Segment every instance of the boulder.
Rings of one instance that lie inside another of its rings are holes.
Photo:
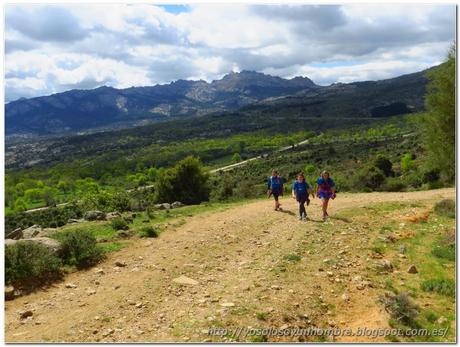
[[[6,238],[11,239],[18,240],[22,238],[23,238],[23,233],[21,228],[18,228],[6,235]]]
[[[5,287],[5,300],[10,300],[14,299],[15,289],[13,286],[9,285]]]
[[[70,224],[79,223],[84,221],[84,219],[76,219],[70,218],[72,219],[69,219],[67,223]]]
[[[31,242],[35,243],[40,244],[48,248],[54,252],[58,252],[61,248],[61,244],[56,240],[51,238],[45,237],[37,237],[29,239],[24,239],[17,242]]]
[[[159,210],[167,210],[171,209],[171,205],[168,203],[160,203],[162,204],[158,204],[154,205],[155,208]]]
[[[18,241],[19,240],[9,239],[5,239],[5,246],[8,246],[16,244]]]
[[[88,211],[84,214],[83,218],[88,221],[101,220],[106,220],[106,215],[104,212],[96,210],[92,211]]]
[[[111,212],[107,213],[106,218],[106,220],[113,220],[111,219],[122,217],[121,213],[117,211],[113,211],[115,212]]]
[[[37,225],[34,225],[24,230],[23,231],[23,239],[30,239],[35,237],[42,231],[42,227],[41,227]]]
[[[418,272],[418,271],[415,265],[411,265],[408,270],[408,273],[413,274],[419,273]]]
[[[171,208],[179,208],[184,206],[184,204],[179,201],[176,201],[171,204]]]
[[[57,230],[56,228],[44,228],[35,236],[38,237],[48,237],[54,233],[58,231]]]

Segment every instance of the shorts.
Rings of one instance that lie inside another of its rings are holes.
[[[320,199],[324,199],[328,200],[332,198],[334,194],[332,191],[320,191],[318,192],[318,196]]]
[[[277,200],[278,202],[279,195],[281,195],[277,192],[275,193],[274,191],[272,194],[276,202]]]

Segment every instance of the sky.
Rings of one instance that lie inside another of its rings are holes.
[[[176,5],[133,4],[22,4],[5,5],[5,101],[52,94],[72,89],[90,89],[104,85],[120,88],[168,83],[178,79],[205,80],[210,82],[232,71],[252,70],[286,78],[306,76],[321,85],[343,82],[384,79],[422,70],[442,62],[455,38],[455,5],[441,4],[354,4],[330,5],[294,4],[289,5],[233,4],[198,4]]]

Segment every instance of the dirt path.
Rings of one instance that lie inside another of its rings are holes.
[[[319,222],[320,213],[319,202],[316,198],[308,208],[312,222],[297,221],[295,201],[286,197],[283,201],[284,212],[273,212],[272,201],[262,200],[222,211],[189,217],[184,225],[169,229],[156,239],[134,239],[133,245],[110,255],[99,267],[67,275],[64,281],[49,288],[5,303],[5,337],[7,342],[78,342],[105,341],[109,342],[212,341],[258,341],[256,336],[244,335],[246,330],[236,336],[212,336],[207,333],[209,328],[253,328],[360,327],[381,328],[387,326],[388,318],[377,302],[376,289],[369,285],[357,290],[366,264],[366,250],[370,241],[365,223],[342,219],[332,219],[326,223]],[[415,201],[437,201],[442,198],[455,198],[454,188],[421,192],[393,193],[341,194],[337,200],[331,203],[331,215],[340,210],[361,206],[368,202]],[[182,275],[195,280],[197,284],[181,285],[172,280]],[[296,336],[278,338],[271,336],[268,341],[298,341],[303,339]],[[30,310],[34,313],[29,319],[20,319],[20,312]],[[363,341],[355,338],[342,338],[335,341]],[[127,262],[125,267],[115,266],[115,261]],[[66,284],[74,284],[77,288],[66,288]]]

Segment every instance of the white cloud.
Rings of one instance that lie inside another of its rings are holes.
[[[191,4],[185,12],[171,13],[162,7],[149,4],[108,4],[10,5],[5,7],[6,22],[5,33],[6,46],[5,69],[6,99],[13,100],[22,96],[37,96],[74,88],[93,88],[103,84],[119,88],[168,82],[178,79],[217,79],[230,71],[255,70],[287,77],[305,75],[321,84],[393,77],[399,74],[414,72],[441,62],[455,36],[455,5],[401,4],[348,4],[344,6],[211,4]]]

